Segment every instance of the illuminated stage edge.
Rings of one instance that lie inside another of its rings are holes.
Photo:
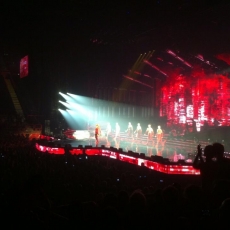
[[[192,165],[186,165],[178,164],[180,163],[175,164],[171,162],[167,163],[168,164],[164,163],[155,162],[153,157],[153,159],[146,157],[141,158],[139,154],[134,152],[135,156],[130,156],[130,154],[125,152],[122,152],[114,148],[109,148],[111,149],[100,147],[84,146],[86,147],[76,148],[72,148],[69,150],[70,154],[75,155],[82,155],[83,153],[89,156],[97,156],[95,155],[107,157],[125,162],[129,162],[128,163],[146,167],[152,170],[167,174],[193,175],[200,175],[200,170],[194,169]],[[65,149],[61,147],[50,147],[41,145],[37,143],[36,144],[36,149],[41,152],[45,152],[51,154],[65,155]]]

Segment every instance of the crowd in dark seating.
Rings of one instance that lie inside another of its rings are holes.
[[[26,127],[26,124],[24,119],[20,116],[16,114],[12,113],[9,114],[1,115],[0,116],[0,128],[3,132],[0,133],[0,134],[3,133],[3,134],[7,133],[11,133],[18,132],[20,130],[21,130]]]
[[[217,164],[218,159],[211,167],[216,170],[213,174],[213,179],[209,183],[209,191],[204,186],[205,172],[200,165],[209,163],[198,158],[196,166],[201,169],[201,176],[167,175],[142,167],[99,156],[91,156],[83,155],[79,156],[65,155],[55,155],[39,152],[35,148],[34,141],[29,141],[24,135],[6,134],[0,136],[0,164],[1,194],[0,201],[1,223],[9,228],[24,227],[30,227],[42,229],[66,228],[87,229],[91,227],[101,229],[134,229],[138,227],[145,229],[154,229],[159,227],[182,228],[188,227],[209,228],[219,227],[227,223],[230,206],[230,182],[223,172],[229,168],[229,162],[224,160],[224,163]],[[213,147],[214,152],[218,150]]]

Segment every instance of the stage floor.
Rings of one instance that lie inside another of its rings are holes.
[[[118,141],[112,140],[108,143],[105,138],[100,138],[98,147],[104,146],[108,148],[112,147],[114,148],[121,149],[125,152],[132,151],[132,152],[143,153],[147,156],[157,155],[162,157],[167,158],[171,161],[175,162],[181,159],[184,160],[188,160],[192,161],[195,155],[197,145],[196,141],[192,140],[172,140],[168,138],[163,138],[162,142],[157,143],[156,137],[152,143],[147,143],[146,139],[139,141],[137,140],[121,139]],[[69,143],[72,147],[78,147],[79,145],[96,147],[95,142],[95,138],[92,137],[87,139],[81,140],[70,139],[60,140],[53,140],[55,146],[64,146]],[[202,143],[198,142],[203,146],[207,145],[209,143]]]

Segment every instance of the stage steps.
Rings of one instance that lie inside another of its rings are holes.
[[[20,103],[15,91],[12,84],[10,79],[9,77],[9,73],[5,72],[2,73],[2,74],[6,85],[9,93],[11,97],[16,113],[23,119],[25,120],[24,114]]]
[[[12,103],[12,101],[7,88],[6,87],[5,81],[4,78],[0,72],[0,101],[1,115],[5,115],[6,116],[9,114],[15,113],[15,111],[14,107]]]

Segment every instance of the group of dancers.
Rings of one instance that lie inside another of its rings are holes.
[[[151,146],[155,145],[154,144],[154,137],[156,137],[156,144],[158,147],[158,144],[162,144],[163,132],[160,125],[157,128],[156,133],[155,133],[153,128],[152,127],[149,123],[144,133],[143,132],[140,123],[138,123],[136,128],[135,131],[131,122],[128,122],[128,126],[126,130],[125,131],[127,140],[132,142],[135,141],[140,144],[142,143],[142,138],[143,134],[147,137],[147,141],[146,145]],[[113,136],[111,124],[107,122],[105,133],[106,140],[107,144],[107,146],[109,146],[112,139],[115,143],[115,147],[119,146],[121,130],[120,126],[118,122],[116,122],[114,135]],[[95,144],[98,148],[99,142],[99,138],[101,135],[101,129],[99,125],[100,124],[96,124],[95,131]]]

